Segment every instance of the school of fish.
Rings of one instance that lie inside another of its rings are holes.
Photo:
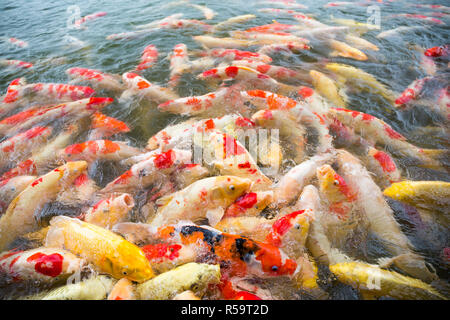
[[[214,24],[209,21],[222,15],[209,7],[189,1],[171,2],[165,6],[191,7],[205,16],[201,20],[185,18],[182,12],[132,27],[136,29],[106,36],[105,41],[125,41],[157,32],[194,30],[195,49],[181,42],[165,57],[152,42],[136,50],[136,64],[119,75],[81,65],[66,69],[67,83],[31,82],[21,75],[11,79],[0,101],[0,299],[236,300],[337,299],[330,287],[347,286],[358,299],[449,299],[448,273],[450,268],[450,149],[450,88],[449,83],[450,43],[436,43],[434,47],[419,49],[425,74],[397,93],[365,69],[380,48],[363,37],[369,31],[383,40],[415,29],[409,25],[382,32],[376,25],[338,17],[323,22],[306,13],[309,7],[292,0],[258,1],[265,6],[253,14],[240,15]],[[392,124],[366,110],[365,103],[400,117],[417,108],[434,115],[436,126],[422,129],[444,141],[440,149],[421,147],[420,136],[412,138],[396,124]],[[166,121],[164,128],[136,141],[127,137],[134,125],[108,115],[113,110],[121,110],[136,102],[155,114],[172,114],[177,120]],[[439,15],[403,13],[392,18],[423,21],[431,26],[444,24],[450,7],[413,4],[408,6],[443,13]],[[292,64],[290,58],[319,48],[324,60],[299,66]],[[94,12],[75,21],[76,29],[92,28],[98,19],[109,19],[108,12]],[[169,78],[165,84],[149,81],[156,64],[163,60],[168,61]],[[203,95],[185,95],[179,89],[186,76],[204,85]],[[366,1],[354,2],[328,2],[321,10],[349,6],[390,5],[388,1]],[[0,60],[0,67],[33,70],[34,64],[15,57]],[[440,174],[441,179],[422,181],[410,177],[412,167]],[[272,23],[247,27],[261,14],[272,15]],[[27,42],[10,36],[4,40],[19,48],[29,47]],[[378,97],[355,102],[354,93]],[[276,22],[279,16],[291,18],[292,24]],[[416,246],[419,237],[427,247]]]

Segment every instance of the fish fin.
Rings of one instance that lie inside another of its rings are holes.
[[[215,226],[222,218],[225,212],[225,210],[221,207],[216,207],[218,208],[211,209],[206,212],[206,217],[208,220],[210,226]]]
[[[385,269],[389,268],[394,262],[394,258],[383,257],[378,259],[377,258],[377,263],[380,268]]]
[[[167,205],[174,197],[175,194],[171,194],[169,195],[163,196],[157,199],[155,202],[158,207],[162,207]]]

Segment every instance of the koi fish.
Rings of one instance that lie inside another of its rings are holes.
[[[245,48],[251,46],[256,42],[253,41],[238,39],[228,37],[220,38],[209,36],[193,36],[194,41],[198,42],[206,48]]]
[[[161,103],[170,100],[178,99],[178,95],[170,89],[159,86],[151,83],[142,77],[134,73],[128,72],[124,73],[122,77],[124,82],[128,85],[128,90],[124,91],[120,99],[126,98],[130,95],[136,95]]]
[[[107,276],[99,275],[76,283],[72,283],[52,290],[42,292],[35,295],[19,298],[22,300],[104,300],[112,289],[114,285],[115,281]]]
[[[329,100],[335,105],[341,108],[346,108],[346,103],[339,93],[338,89],[334,81],[322,73],[314,70],[310,70],[309,74],[312,80],[315,90],[320,94]]]
[[[360,61],[365,61],[368,59],[366,55],[361,51],[343,42],[332,39],[331,38],[328,42],[328,43],[334,51],[329,54],[332,56],[339,56],[343,57],[350,58]]]
[[[7,208],[12,200],[27,187],[30,183],[37,178],[33,176],[22,175],[20,176],[9,178],[0,181],[0,214],[2,214]]]
[[[160,20],[157,20],[152,22],[148,24],[142,25],[138,25],[134,27],[137,29],[142,29],[154,27],[158,26],[161,23],[169,21],[180,18],[183,16],[183,13],[175,13],[177,14],[170,15]]]
[[[359,49],[366,50],[368,50],[379,51],[379,47],[374,44],[360,37],[354,35],[348,34],[345,37],[345,41],[349,43]]]
[[[301,25],[307,28],[323,28],[330,27],[327,25],[322,23],[317,20],[302,13],[297,13],[292,16],[301,24]]]
[[[395,101],[395,106],[398,107],[402,106],[403,108],[405,104],[406,104],[413,100],[417,99],[421,93],[425,84],[426,83],[432,79],[432,77],[428,76],[414,81],[407,87]]]
[[[117,282],[109,293],[107,300],[136,300],[136,295],[134,286],[132,282],[126,278],[123,278],[118,281]]]
[[[217,24],[212,28],[214,32],[228,29],[229,28],[233,25],[239,23],[240,23],[256,18],[256,16],[252,14],[245,14],[247,15],[242,15],[230,18]]]
[[[288,33],[279,32],[271,33],[266,32],[262,33],[258,32],[236,31],[229,32],[234,38],[252,40],[256,41],[260,44],[270,44],[284,42],[292,42],[300,44],[308,44],[310,40],[298,37]]]
[[[112,98],[94,97],[91,98],[78,100],[73,102],[64,103],[54,106],[44,108],[39,110],[28,117],[24,121],[20,121],[4,133],[9,136],[30,128],[38,124],[48,124],[56,119],[60,120],[63,119],[66,121],[70,120],[70,121],[74,122],[97,111],[110,104],[114,101]]]
[[[92,120],[91,125],[91,130],[88,137],[89,140],[96,140],[109,137],[116,134],[122,133],[126,133],[130,131],[130,129],[127,124],[115,118],[111,117],[105,115],[100,112],[96,112],[91,116]]]
[[[152,278],[154,275],[149,263],[141,249],[112,232],[101,227],[76,219],[63,216],[52,217],[46,239],[46,246],[57,247],[63,247],[67,250],[82,257],[97,267],[100,271],[108,274],[117,279],[126,278],[140,283]],[[98,246],[99,242],[103,245]]]
[[[448,210],[449,204],[450,183],[442,181],[402,181],[394,183],[383,191],[384,195],[397,200],[420,208],[437,210],[444,213]]]
[[[420,20],[420,21],[432,23],[437,24],[444,24],[444,22],[442,20],[434,18],[419,14],[397,14],[392,16],[393,17],[397,17],[413,19]]]
[[[106,199],[101,200],[92,207],[85,213],[84,217],[84,221],[93,224],[97,225],[104,228],[111,229],[113,225],[123,221],[127,216],[127,214],[131,211],[135,204],[132,196],[128,194],[124,193],[124,194],[113,195]]]
[[[407,142],[405,137],[398,133],[382,120],[371,115],[351,110],[335,108],[331,108],[329,111],[329,115],[341,122],[348,127],[354,128],[357,133],[367,140],[387,146],[397,153],[420,160],[425,166],[430,166],[438,168],[441,167],[440,162],[433,158],[443,154],[444,151],[419,148]]]
[[[0,59],[0,65],[5,66],[12,66],[21,68],[25,68],[27,69],[33,67],[33,64],[31,63],[19,60],[14,60]]]
[[[100,17],[104,16],[108,13],[104,12],[97,12],[83,17],[75,21],[74,24],[77,28],[80,28],[82,24],[83,24],[88,21],[93,20]]]
[[[157,49],[155,45],[150,44],[144,48],[140,61],[140,63],[135,70],[140,71],[145,70],[153,66],[156,62],[159,54]]]
[[[3,102],[7,103],[11,103],[30,95],[37,99],[45,100],[51,103],[60,102],[74,101],[91,97],[96,93],[92,88],[84,86],[78,86],[65,84],[49,83],[37,83],[27,84],[25,78],[19,78],[20,80],[17,79],[11,83]]]
[[[170,100],[157,106],[160,111],[164,111],[176,114],[189,115],[194,115],[203,114],[213,115],[218,112],[217,108],[223,108],[228,97],[229,92],[229,88],[223,88],[216,91],[200,96],[185,97],[174,100]],[[224,113],[224,110],[221,110],[220,113]]]
[[[268,45],[264,45],[256,52],[260,54],[270,55],[268,56],[278,53],[285,53],[283,52],[290,53],[299,53],[304,50],[309,50],[310,48],[311,47],[306,44],[299,44],[295,42],[289,42],[285,43],[277,43]]]
[[[304,186],[315,176],[317,168],[329,161],[332,161],[334,155],[329,153],[314,156],[309,159],[290,169],[281,179],[274,188],[275,201],[281,203],[288,203],[297,198]]]
[[[7,40],[9,43],[21,48],[25,48],[29,46],[28,42],[12,37],[8,38],[7,39]]]
[[[379,33],[376,37],[381,39],[388,38],[395,36],[396,36],[405,32],[410,32],[416,30],[421,30],[426,28],[422,26],[401,26],[396,28],[385,31]]]
[[[44,204],[56,198],[57,194],[67,185],[72,184],[75,179],[87,168],[87,163],[82,160],[77,162],[69,162],[51,171],[35,180],[20,193],[10,204],[4,215],[0,217],[0,250],[4,250],[15,238],[28,232],[36,230],[36,220],[33,218],[35,211],[41,209]]]
[[[161,274],[137,286],[136,290],[141,299],[148,300],[166,300],[171,299],[178,294],[183,292],[189,289],[193,291],[196,296],[203,296],[209,285],[220,283],[219,282],[221,275],[220,266],[201,263],[195,263],[194,262],[185,264],[167,272]]]
[[[428,282],[434,280],[437,276],[427,268],[425,261],[422,257],[412,252],[413,247],[408,238],[402,232],[398,223],[393,216],[393,212],[383,197],[383,193],[371,178],[369,173],[354,156],[344,150],[339,150],[337,156],[337,161],[343,177],[350,188],[356,191],[357,195],[356,200],[356,204],[363,212],[369,223],[370,230],[376,234],[379,238],[384,240],[384,245],[387,250],[395,256],[405,255],[404,259],[400,259],[396,261],[396,266],[410,275]]]
[[[74,80],[78,82],[81,81],[86,81],[90,83],[94,88],[101,89],[111,90],[116,92],[124,90],[124,85],[119,80],[117,75],[108,74],[98,70],[85,68],[77,68],[70,68],[66,70],[66,74]]]
[[[46,172],[48,163],[50,163],[56,158],[57,150],[67,145],[72,140],[73,136],[77,134],[80,128],[76,125],[70,125],[67,129],[57,136],[52,140],[45,146],[40,150],[35,153],[28,159],[20,163],[15,167],[3,174],[0,178],[0,180],[10,179],[17,176],[26,175],[32,175],[41,174],[45,171]]]
[[[233,234],[250,238],[253,240],[263,242],[266,240],[267,235],[271,232],[273,224],[276,221],[273,219],[268,219],[258,216],[229,216],[223,218],[219,223],[214,226],[214,228],[221,231],[225,233]]]
[[[170,63],[170,74],[169,87],[173,87],[177,85],[185,66],[189,64],[189,58],[187,54],[187,46],[182,43],[175,45],[172,52],[169,57]]]
[[[6,165],[9,163],[23,160],[27,158],[32,152],[32,150],[35,150],[40,147],[45,143],[52,132],[52,128],[46,127],[36,126],[24,132],[18,134],[0,143],[0,168]]]
[[[302,80],[306,77],[302,73],[295,71],[291,69],[280,66],[265,64],[265,63],[253,60],[238,60],[231,63],[232,66],[242,66],[250,68],[255,70],[263,74],[265,74],[278,81],[283,81],[296,79],[298,80]]]
[[[61,249],[53,248],[39,247],[39,248],[23,251],[8,251],[0,254],[0,273],[14,282],[32,281],[36,284],[44,284],[54,283],[66,279],[70,276],[81,271],[81,269],[85,264],[85,262],[71,253]]]
[[[60,157],[67,161],[84,160],[88,162],[92,162],[98,160],[119,161],[123,159],[135,156],[141,153],[138,149],[130,146],[125,142],[121,141],[99,140],[92,141],[88,141],[81,143],[71,145],[60,151]]]
[[[171,149],[165,152],[154,153],[144,160],[133,165],[130,169],[106,185],[100,192],[102,194],[106,194],[114,192],[128,192],[133,193],[138,189],[147,187],[159,179],[166,178],[166,174],[173,172],[178,169],[181,165],[190,163],[191,159],[191,152],[189,151],[175,149]]]
[[[439,299],[448,300],[445,297],[429,285],[419,280],[399,274],[399,273],[382,269],[377,266],[355,261],[336,264],[330,266],[330,271],[334,273],[340,281],[372,296],[382,296],[387,295],[395,298],[408,300],[413,299],[421,300],[426,299],[434,300]]]
[[[450,46],[448,45],[444,45],[442,46],[438,46],[430,48],[426,50],[425,49],[424,55],[428,57],[433,57],[433,58],[446,56],[450,54]]]
[[[393,183],[399,182],[402,178],[400,169],[398,167],[395,162],[388,153],[381,151],[369,146],[367,150],[367,155],[363,158],[367,164],[367,168],[374,173],[377,181],[383,186],[388,186]]]
[[[250,60],[248,59],[259,61],[266,63],[269,63],[273,60],[269,56],[262,54],[249,51],[246,51],[235,49],[215,48],[217,49],[211,49],[206,51],[201,54],[203,55],[210,56],[216,58],[222,58],[227,61],[244,60]]]
[[[267,109],[265,110],[261,110],[252,115],[252,120],[259,126],[266,128],[276,128],[280,130],[280,134],[282,138],[286,139],[292,147],[293,160],[297,163],[301,163],[304,158],[306,145],[307,143],[306,130],[305,126],[299,123],[296,117],[291,114],[286,110],[273,110]]]
[[[243,178],[250,179],[253,183],[253,189],[258,190],[266,187],[272,184],[272,181],[265,175],[264,175],[251,155],[238,140],[228,134],[217,131],[214,131],[208,135],[203,143],[204,153],[212,156],[211,163],[222,175],[234,175]]]
[[[151,220],[151,225],[158,227],[167,224],[177,223],[181,219],[196,221],[206,218],[213,227],[223,216],[226,208],[232,204],[237,198],[249,190],[251,184],[250,180],[232,176],[217,176],[198,180],[184,189],[172,194],[162,197],[157,200],[158,210],[155,217]]]

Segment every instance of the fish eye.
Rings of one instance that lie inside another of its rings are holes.
[[[125,270],[123,270],[122,273],[124,276],[128,275],[128,272]]]
[[[339,181],[338,180],[334,180],[333,184],[337,186],[338,184],[339,186]]]
[[[294,228],[299,230],[301,227],[301,225],[297,223],[294,225]]]
[[[275,272],[278,271],[278,266],[275,265],[271,267],[271,270]]]
[[[232,192],[233,191],[235,190],[235,186],[234,185],[230,185],[229,188]]]

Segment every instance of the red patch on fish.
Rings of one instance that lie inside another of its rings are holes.
[[[223,147],[224,157],[233,156],[239,155],[245,153],[245,149],[241,146],[237,144],[237,140],[232,137],[228,136],[227,134],[223,134],[223,138],[224,142],[223,143]]]
[[[303,98],[306,98],[312,96],[314,94],[314,90],[308,87],[302,87],[302,88],[298,90],[298,94]]]
[[[43,181],[43,178],[42,177],[37,179],[31,183],[31,186],[34,187]]]
[[[377,151],[373,156],[379,163],[384,171],[387,172],[392,172],[396,170],[396,166],[389,155],[381,151]]]
[[[271,67],[271,65],[265,64],[261,65],[258,65],[256,69],[257,71],[262,73],[264,74],[268,72]]]
[[[36,272],[43,274],[47,276],[54,277],[58,276],[62,272],[63,256],[57,253],[47,255],[39,252],[27,258],[27,262],[35,262],[35,268]]]
[[[288,231],[293,225],[291,220],[295,219],[298,215],[304,213],[304,210],[299,210],[286,215],[280,218],[272,225],[272,229],[266,238],[266,242],[270,244],[278,247],[282,245],[281,237],[287,233]]]
[[[211,77],[218,78],[219,76],[217,74],[218,70],[216,69],[209,69],[211,70],[204,71],[202,74],[203,77]]]
[[[172,166],[174,162],[176,156],[174,151],[173,150],[169,150],[169,151],[161,153],[156,155],[154,161],[154,165],[159,169],[166,169]]]
[[[256,124],[251,120],[247,118],[242,117],[238,117],[235,122],[236,125],[242,127],[254,127]]]
[[[74,181],[74,185],[78,187],[83,185],[87,183],[89,179],[89,178],[86,174],[82,174],[78,176]]]
[[[233,78],[237,76],[239,71],[239,68],[235,66],[230,66],[225,69],[225,72],[227,76]]]
[[[153,244],[144,246],[141,248],[145,255],[147,259],[151,262],[161,262],[166,259],[173,260],[179,257],[179,252],[182,246],[178,244],[170,245],[163,243],[158,244]]]
[[[392,129],[389,125],[385,124],[383,124],[384,129],[389,136],[390,137],[394,139],[398,139],[405,140],[406,138],[399,133]]]

